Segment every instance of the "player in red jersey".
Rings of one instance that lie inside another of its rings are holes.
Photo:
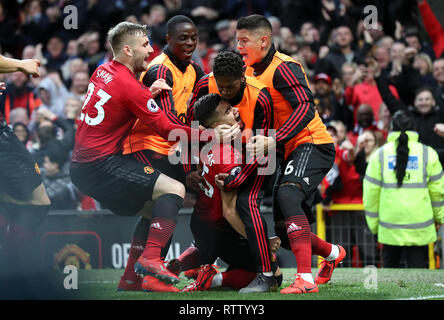
[[[244,225],[234,209],[237,194],[237,190],[230,193],[222,193],[215,183],[216,175],[222,172],[235,175],[242,169],[243,160],[240,151],[230,144],[213,144],[202,147],[200,155],[200,163],[203,181],[199,184],[200,192],[191,219],[191,228],[195,241],[195,246],[199,251],[200,264],[203,265],[195,282],[184,288],[184,291],[206,290],[213,287],[226,286],[239,289],[249,284],[256,276],[256,266],[255,257],[248,243]],[[233,125],[242,121],[238,110],[230,105],[228,101],[213,93],[201,97],[194,105],[195,118],[203,127],[212,128],[222,124]],[[229,265],[226,272],[220,273],[210,264],[218,257]],[[274,273],[279,286],[283,278],[279,269]],[[272,240],[275,251],[279,245],[276,239]]]
[[[151,218],[150,229],[145,248],[135,267],[135,271],[148,277],[152,276],[162,281],[145,282],[156,284],[152,287],[144,287],[148,291],[179,291],[172,285],[180,281],[178,277],[167,270],[160,258],[160,252],[174,231],[175,225],[175,218],[183,202],[185,191],[183,184],[161,173],[155,169],[122,155],[122,143],[137,119],[150,126],[161,136],[167,139],[170,131],[174,129],[181,129],[189,137],[199,137],[200,132],[184,125],[173,124],[155,102],[149,88],[137,81],[136,74],[145,70],[148,65],[147,59],[153,50],[148,41],[146,26],[125,22],[121,22],[108,32],[108,38],[115,57],[112,61],[98,67],[91,77],[77,130],[75,144],[70,168],[72,180],[81,192],[94,198],[117,215],[141,215]],[[240,130],[235,126],[224,132],[235,133]],[[220,136],[218,131],[215,136]]]

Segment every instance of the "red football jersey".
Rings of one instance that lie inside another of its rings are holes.
[[[145,124],[154,128],[158,134],[167,139],[170,131],[174,129],[184,129],[190,138],[191,132],[191,127],[173,124],[155,102],[148,87],[138,81],[134,74],[124,65],[112,59],[111,62],[99,66],[91,77],[78,126],[72,158],[73,162],[90,162],[122,151],[122,143],[138,118]]]
[[[202,170],[202,177],[204,178],[204,182],[199,184],[201,189],[196,203],[194,209],[195,213],[203,220],[212,224],[223,225],[228,223],[223,216],[221,193],[215,182],[215,176],[220,173],[228,173],[235,176],[241,170],[242,158],[240,153],[230,145],[224,144],[216,144],[210,149],[201,156],[200,163]]]

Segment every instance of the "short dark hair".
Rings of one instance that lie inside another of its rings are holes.
[[[242,17],[238,20],[237,25],[237,29],[255,30],[260,28],[264,28],[270,30],[271,33],[272,27],[272,26],[268,19],[265,16],[257,14],[253,14],[253,15]]]
[[[235,77],[240,78],[244,75],[244,69],[242,60],[239,54],[233,52],[227,51],[222,51],[215,57],[214,61],[213,72],[214,76],[231,76]]]
[[[174,34],[176,31],[176,26],[182,23],[189,23],[195,26],[195,24],[192,19],[184,15],[176,15],[169,19],[166,24],[167,32],[169,35]]]
[[[215,112],[222,98],[219,94],[213,93],[205,95],[200,98],[195,102],[194,107],[194,116],[195,120],[199,121],[200,124],[205,127],[209,127],[212,124],[211,119]]]
[[[432,87],[428,86],[423,86],[419,88],[415,91],[415,97],[421,93],[425,91],[426,91],[430,92],[434,100],[435,99],[436,101],[435,97],[435,93]]]
[[[66,149],[62,144],[62,143],[57,140],[53,140],[53,141],[48,142],[44,155],[48,157],[51,162],[58,164],[59,169],[63,169],[62,168],[68,160],[69,159],[67,150]]]

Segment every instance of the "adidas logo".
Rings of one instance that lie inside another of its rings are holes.
[[[308,177],[304,177],[303,179],[305,183],[306,182],[307,185],[309,185],[309,178]]]
[[[154,228],[159,230],[163,230],[163,229],[160,225],[159,223],[152,223],[150,226],[150,228]]]
[[[290,233],[294,231],[301,230],[302,228],[294,223],[291,223],[287,229],[287,233]]]

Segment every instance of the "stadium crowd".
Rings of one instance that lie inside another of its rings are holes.
[[[434,148],[444,166],[444,29],[430,7],[430,3],[424,0],[398,1],[354,1],[350,0],[284,1],[221,1],[173,0],[137,1],[130,0],[46,1],[0,1],[0,45],[2,55],[21,59],[38,58],[41,62],[40,77],[32,78],[20,72],[0,75],[0,82],[7,82],[6,90],[0,98],[0,110],[15,133],[33,155],[43,174],[44,182],[53,209],[76,209],[81,210],[100,209],[99,204],[78,191],[70,180],[68,165],[73,148],[78,116],[87,93],[89,78],[98,66],[112,60],[112,51],[106,40],[107,31],[122,20],[148,25],[153,52],[151,60],[163,52],[166,42],[166,22],[173,16],[180,14],[190,17],[197,26],[199,37],[193,59],[207,75],[212,71],[214,58],[222,51],[236,51],[236,23],[240,17],[255,13],[266,15],[273,27],[273,41],[277,50],[292,57],[303,65],[312,90],[317,111],[334,139],[336,150],[335,165],[321,185],[320,198],[326,209],[332,203],[363,203],[363,180],[370,157],[387,139],[392,115],[399,109],[407,109],[412,112],[420,141]],[[378,22],[369,29],[365,24],[365,6],[373,3],[377,8]],[[70,4],[76,7],[76,28],[66,28],[66,22],[72,12],[65,10]],[[192,207],[194,198],[192,193],[188,193],[184,206]],[[269,198],[264,198],[264,204],[272,205]]]

